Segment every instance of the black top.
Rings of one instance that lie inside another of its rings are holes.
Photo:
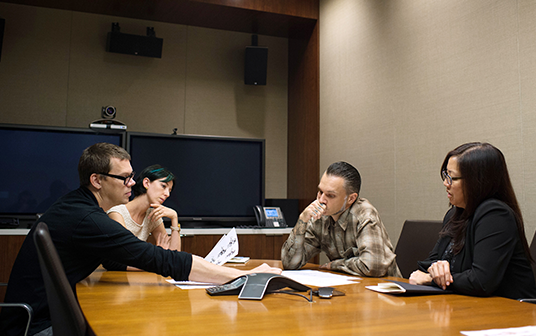
[[[76,283],[84,279],[96,269],[105,258],[165,276],[170,276],[177,280],[187,280],[192,266],[192,257],[189,253],[166,250],[149,243],[140,240],[120,224],[109,218],[100,206],[92,192],[83,186],[59,199],[39,220],[46,223],[66,273],[69,282],[75,292]],[[14,264],[10,277],[5,298],[5,303],[28,303],[33,307],[34,315],[29,333],[30,335],[51,326],[50,317],[44,284],[33,239],[35,224],[25,239]],[[18,308],[3,308],[0,317],[0,335],[19,335],[23,333],[27,319],[26,311]]]
[[[519,236],[514,213],[511,208],[501,201],[494,199],[488,199],[478,206],[472,218],[468,220],[464,247],[459,253],[451,257],[451,273],[453,277],[453,283],[447,288],[455,293],[476,296],[501,296],[514,299],[525,298],[536,298],[536,285],[534,275],[530,263],[525,255],[522,243]],[[419,262],[419,269],[426,272],[432,263],[444,259],[437,256],[448,256],[447,250],[450,244],[450,237],[444,237],[439,239],[426,261]],[[443,223],[444,226],[455,212],[453,207],[445,216]]]

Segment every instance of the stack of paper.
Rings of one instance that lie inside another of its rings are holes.
[[[251,259],[249,258],[251,257],[241,257],[237,256],[228,260],[227,263],[244,264]]]

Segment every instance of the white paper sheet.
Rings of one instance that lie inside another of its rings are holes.
[[[353,284],[357,283],[362,278],[351,276],[342,275],[312,270],[297,270],[293,271],[283,271],[282,275],[292,279],[303,284],[320,287]]]
[[[217,265],[222,265],[232,258],[238,254],[239,248],[238,240],[236,231],[235,227],[229,231],[229,233],[223,236],[205,258],[205,260]]]
[[[461,331],[461,335],[462,334],[469,336],[495,336],[499,335],[520,336],[529,336],[536,335],[536,326],[527,326],[525,327],[510,328],[500,329],[494,329],[474,331]]]
[[[232,228],[227,234],[222,237],[210,252],[204,259],[216,265],[222,265],[234,257],[238,254],[239,247],[236,229]],[[215,286],[218,284],[200,282],[167,280],[169,283],[173,284],[182,289],[191,289],[206,288]]]
[[[207,288],[215,286],[219,285],[217,284],[204,282],[188,281],[178,281],[171,279],[166,280],[166,281],[182,289],[200,289]]]

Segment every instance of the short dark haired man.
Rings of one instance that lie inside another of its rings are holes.
[[[141,241],[121,225],[108,217],[105,211],[115,205],[127,203],[131,192],[131,188],[135,183],[129,155],[123,148],[108,143],[99,143],[87,148],[81,156],[78,167],[81,187],[60,198],[39,220],[48,224],[49,231],[65,270],[68,280],[74,291],[76,283],[87,277],[106,259],[118,262],[179,280],[194,280],[218,283],[222,283],[247,273],[234,269],[215,265],[189,253],[166,250],[146,242]],[[35,224],[23,243],[12,270],[4,302],[23,302],[32,305],[34,314],[28,335],[52,335],[50,316],[44,284],[33,239]],[[23,309],[3,308],[0,317],[0,335],[21,335],[24,329],[26,317]],[[281,273],[280,269],[272,268],[267,265],[262,265],[249,272],[264,272]]]
[[[320,267],[324,269],[343,271],[353,275],[377,277],[390,276],[401,277],[390,240],[377,211],[365,198],[359,198],[361,178],[356,168],[345,162],[337,162],[330,165],[322,177],[318,187],[317,199],[310,204],[301,214],[296,225],[282,248],[282,261],[284,269],[296,269],[300,268],[321,251],[325,252],[330,261]]]

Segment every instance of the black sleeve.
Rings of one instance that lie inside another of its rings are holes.
[[[127,267],[127,265],[107,259],[102,262],[102,266],[108,271],[126,271]]]
[[[77,227],[73,234],[72,241],[76,243],[81,251],[93,256],[99,256],[103,259],[126,265],[129,265],[147,271],[159,274],[166,277],[170,276],[176,280],[188,280],[192,264],[192,255],[188,253],[168,250],[140,240],[129,231],[107,216],[104,212],[100,213],[96,212],[85,218]]]
[[[497,201],[492,200],[481,204],[477,209],[472,222],[468,227],[464,249],[467,261],[472,258],[471,262],[464,263],[464,268],[458,273],[453,273],[453,284],[449,287],[458,293],[479,296],[488,296],[493,294],[500,285],[506,273],[510,261],[514,252],[518,237],[516,221],[512,211],[505,205]]]

